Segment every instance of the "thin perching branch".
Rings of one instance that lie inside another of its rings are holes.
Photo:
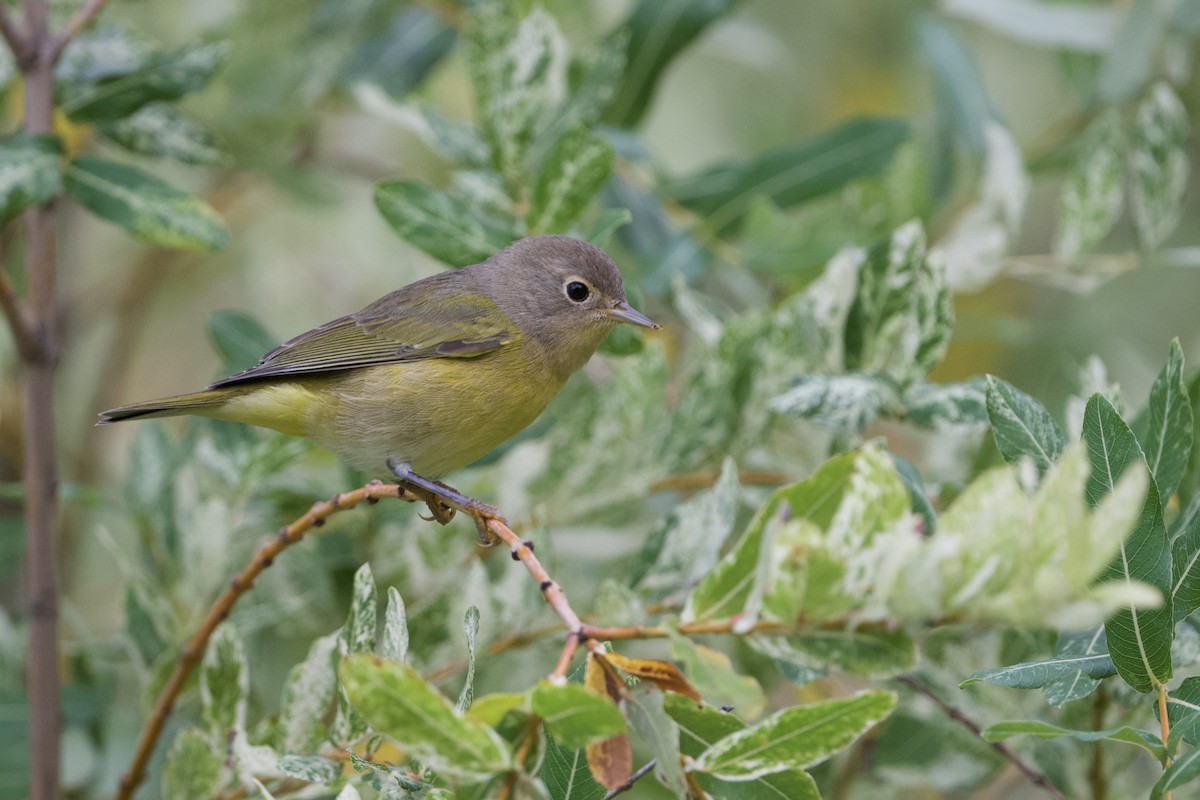
[[[52,37],[49,47],[48,58],[51,64],[56,64],[67,44],[73,39],[97,17],[110,0],[87,0],[70,18],[62,30]]]
[[[631,789],[636,782],[652,771],[656,764],[656,759],[651,759],[631,775],[627,781],[623,784],[614,788],[605,795],[603,800],[611,800]]]
[[[13,55],[15,62],[20,66],[28,56],[29,44],[27,35],[15,18],[7,5],[0,3],[0,32]]]
[[[895,680],[930,699],[951,719],[961,724],[982,739],[982,729],[976,722],[942,698],[928,686],[910,675],[901,675]],[[1002,742],[991,742],[990,745],[994,751],[1011,763],[1032,783],[1057,800],[1066,800],[1066,796],[1042,773],[1027,764],[1013,751]]]
[[[42,345],[20,298],[15,291],[2,268],[0,268],[0,311],[6,319],[18,351],[23,360],[27,362],[38,362],[43,356]]]

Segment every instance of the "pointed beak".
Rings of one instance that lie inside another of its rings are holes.
[[[621,301],[610,309],[602,309],[600,313],[610,318],[620,322],[628,323],[652,329],[662,329],[659,325],[640,312],[630,307],[627,302]]]

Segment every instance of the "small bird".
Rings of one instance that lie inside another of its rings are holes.
[[[565,236],[545,235],[521,239],[482,263],[433,275],[390,293],[361,310],[312,329],[268,352],[256,366],[213,383],[203,391],[123,406],[101,413],[98,424],[153,417],[195,415],[250,424],[314,439],[359,469],[378,475],[385,468],[428,503],[435,517],[445,523],[456,509],[472,515],[485,539],[486,517],[500,518],[494,508],[462,495],[435,479],[478,459],[531,423],[619,322],[655,329],[661,327],[628,305],[620,271],[608,255],[590,244]]]

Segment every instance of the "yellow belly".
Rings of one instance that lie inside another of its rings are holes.
[[[218,416],[296,435],[309,436],[343,457],[348,463],[371,474],[386,475],[388,458],[408,463],[416,474],[433,478],[473,462],[533,422],[561,387],[564,380],[547,370],[531,366],[515,347],[475,358],[428,359],[266,383],[225,403]]]

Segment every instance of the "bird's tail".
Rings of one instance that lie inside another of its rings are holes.
[[[203,391],[123,406],[102,412],[96,425],[104,425],[125,420],[183,415],[210,415],[222,406],[229,398],[229,392],[220,390],[205,390]]]

